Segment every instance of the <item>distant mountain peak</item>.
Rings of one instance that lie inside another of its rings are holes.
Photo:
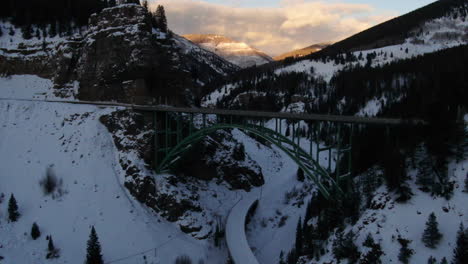
[[[182,36],[205,49],[215,53],[229,61],[243,68],[245,68],[257,65],[261,65],[273,61],[271,57],[265,53],[248,45],[247,43],[237,41],[225,36],[216,34],[190,34]]]

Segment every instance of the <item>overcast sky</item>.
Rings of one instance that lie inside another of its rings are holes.
[[[295,49],[302,48],[315,43],[337,41],[391,18],[406,13],[430,3],[435,0],[152,0],[152,5],[163,4],[166,10],[169,26],[176,34],[220,34],[249,44],[273,56]]]

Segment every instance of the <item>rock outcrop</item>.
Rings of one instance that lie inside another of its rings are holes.
[[[67,95],[60,89],[67,89],[72,83],[78,83],[78,88],[74,97],[81,100],[114,101],[130,103],[142,103],[153,102],[159,98],[169,98],[172,104],[190,104],[202,91],[201,87],[215,78],[237,70],[235,66],[212,53],[199,55],[195,49],[188,51],[187,43],[181,44],[179,37],[172,33],[164,33],[153,27],[150,16],[147,10],[137,4],[123,4],[115,7],[103,9],[100,13],[91,16],[86,30],[71,36],[28,40],[21,41],[19,28],[14,37],[4,35],[1,41],[11,42],[13,38],[19,42],[0,48],[0,74],[33,74],[54,80],[57,95]]]

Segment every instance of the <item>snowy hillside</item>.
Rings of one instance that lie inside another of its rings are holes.
[[[316,95],[313,84],[308,83],[312,78],[316,82],[324,82],[325,86],[331,86],[330,83],[333,77],[343,71],[355,68],[368,66],[373,68],[382,67],[391,63],[420,56],[455,47],[468,44],[468,21],[465,16],[450,13],[443,17],[427,21],[417,28],[408,33],[408,37],[401,44],[386,46],[381,48],[343,53],[332,56],[325,56],[315,59],[305,59],[299,60],[290,64],[286,63],[275,68],[272,76],[267,72],[258,71],[256,79],[253,80],[254,86],[262,83],[266,76],[278,80],[285,78],[291,74],[296,74],[303,75],[305,84],[297,88],[301,90],[303,86],[309,86],[310,90],[306,92]],[[251,94],[254,97],[263,95],[257,91],[235,91],[240,87],[245,86],[245,81],[236,81],[232,82],[228,82],[213,91],[202,100],[202,105],[207,106],[214,106],[216,103],[225,99],[232,103],[242,101],[242,96]],[[377,115],[382,108],[382,104],[379,101],[386,98],[377,98],[369,101],[367,105],[355,113],[359,115],[373,116]]]
[[[0,256],[4,257],[3,263],[44,263],[47,245],[46,236],[51,234],[56,247],[60,249],[60,257],[53,263],[82,263],[86,250],[86,244],[91,226],[95,226],[103,249],[103,254],[106,262],[125,258],[122,263],[142,263],[146,257],[146,263],[171,263],[180,255],[185,254],[195,259],[216,259],[221,256],[214,250],[209,250],[208,242],[194,239],[181,232],[178,227],[162,219],[136,201],[123,186],[124,173],[118,164],[116,150],[109,132],[99,121],[100,116],[111,113],[117,109],[44,102],[32,102],[12,100],[0,100],[0,158],[0,193],[4,194],[0,207]],[[57,191],[52,195],[45,195],[40,183],[49,167],[60,182]],[[18,203],[20,216],[18,222],[8,222],[7,207],[10,194],[14,194]],[[37,223],[43,235],[37,240],[32,240],[29,234],[33,222]],[[30,89],[30,95],[23,94],[22,98],[35,97],[34,89]],[[5,82],[0,85],[0,95],[4,96]],[[22,85],[9,87],[20,89]]]
[[[365,211],[356,224],[347,226],[343,232],[348,233],[351,229],[356,234],[355,243],[363,254],[369,251],[362,245],[369,233],[380,244],[384,253],[382,257],[382,263],[399,263],[398,257],[400,249],[400,243],[396,240],[400,237],[411,241],[409,248],[414,250],[414,254],[410,259],[410,263],[426,263],[431,256],[440,261],[444,258],[451,262],[456,242],[456,236],[461,223],[466,227],[468,223],[468,208],[466,204],[468,200],[468,193],[463,191],[468,168],[468,161],[466,160],[460,163],[452,162],[449,167],[449,172],[455,182],[455,189],[454,196],[449,200],[441,197],[436,198],[419,190],[415,182],[416,169],[411,172],[412,181],[411,186],[415,196],[407,204],[399,204],[394,201],[395,197],[387,191],[384,187],[380,187],[374,194],[373,202],[373,208]],[[422,241],[422,237],[428,217],[431,213],[435,213],[439,226],[439,230],[443,235],[439,245],[434,249],[426,247]],[[319,261],[311,260],[308,264],[323,263],[329,263],[335,259],[332,252],[332,243],[329,244],[326,253]],[[331,236],[330,242],[334,240],[335,236]]]
[[[193,42],[199,45],[203,48],[207,50],[217,54],[222,57],[234,64],[240,66],[241,68],[245,68],[257,65],[257,66],[274,61],[271,57],[262,52],[251,47],[245,43],[236,41],[223,36],[217,35],[184,35],[184,37]]]

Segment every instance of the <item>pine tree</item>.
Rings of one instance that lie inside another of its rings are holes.
[[[349,260],[348,264],[349,263],[356,263],[360,256],[360,252],[359,252],[357,247],[354,242],[355,236],[354,232],[352,230],[344,236],[342,231],[340,231],[336,234],[336,238],[333,243],[332,250],[333,254],[337,260],[345,259],[345,258]]]
[[[465,190],[463,191],[468,192],[468,174],[466,175],[465,184]]]
[[[48,250],[46,255],[46,259],[58,258],[59,256],[59,251],[55,246],[53,241],[52,236],[48,236]]]
[[[430,256],[428,260],[427,264],[437,264],[437,259],[432,256]]]
[[[448,264],[448,262],[445,256],[441,261],[440,264]]]
[[[55,247],[53,241],[52,236],[49,236],[48,245],[48,251],[50,252],[55,250]]]
[[[303,240],[302,223],[301,218],[299,218],[296,231],[296,238],[295,242],[296,252],[296,256],[301,256],[303,251]]]
[[[419,151],[424,155],[418,165],[418,171],[416,177],[416,183],[421,187],[422,191],[428,192],[433,190],[435,181],[434,173],[432,167],[432,159],[430,155],[426,154],[425,148],[421,148],[423,149]]]
[[[11,196],[9,200],[8,210],[9,216],[9,220],[12,222],[16,222],[18,219],[20,215],[18,211],[18,206],[15,198],[13,194],[11,194]]]
[[[468,230],[466,230],[461,222],[459,230],[457,234],[456,247],[454,250],[454,254],[452,262],[452,264],[464,264],[468,263]]]
[[[33,240],[36,240],[41,235],[38,225],[34,222],[31,229],[31,236]]]
[[[426,228],[423,233],[422,240],[426,247],[433,248],[435,248],[440,241],[443,235],[439,232],[438,225],[436,217],[434,213],[431,213],[428,218],[428,220],[426,223]]]
[[[142,5],[148,12],[149,9],[149,5],[147,0],[143,0]]]
[[[96,231],[95,230],[94,226],[93,225],[87,244],[87,249],[86,264],[104,264],[101,253],[101,248]]]
[[[287,264],[296,264],[298,259],[298,257],[295,252],[295,249],[293,249],[288,253],[287,258]]]
[[[360,264],[380,264],[382,263],[380,258],[383,254],[383,252],[381,248],[381,245],[375,242],[371,234],[369,233],[365,240],[363,244],[363,246],[372,249],[366,253],[362,259],[361,258]]]
[[[158,5],[158,6],[154,15],[157,23],[157,27],[163,32],[167,33],[168,31],[167,24],[167,20],[164,7],[162,5]]]
[[[304,182],[305,178],[304,171],[299,167],[297,171],[297,180],[301,182]]]
[[[398,258],[401,262],[405,264],[409,264],[409,260],[414,253],[414,250],[413,250],[409,248],[409,244],[411,243],[411,240],[404,239],[400,237],[397,239],[401,246]]]
[[[279,260],[279,264],[286,264],[286,263],[284,259],[284,253],[282,250],[280,253]]]
[[[57,34],[57,23],[54,21],[53,21],[50,26],[49,36],[52,38],[54,38]]]
[[[116,6],[116,0],[109,0],[108,5],[110,6],[108,7],[112,7]]]

